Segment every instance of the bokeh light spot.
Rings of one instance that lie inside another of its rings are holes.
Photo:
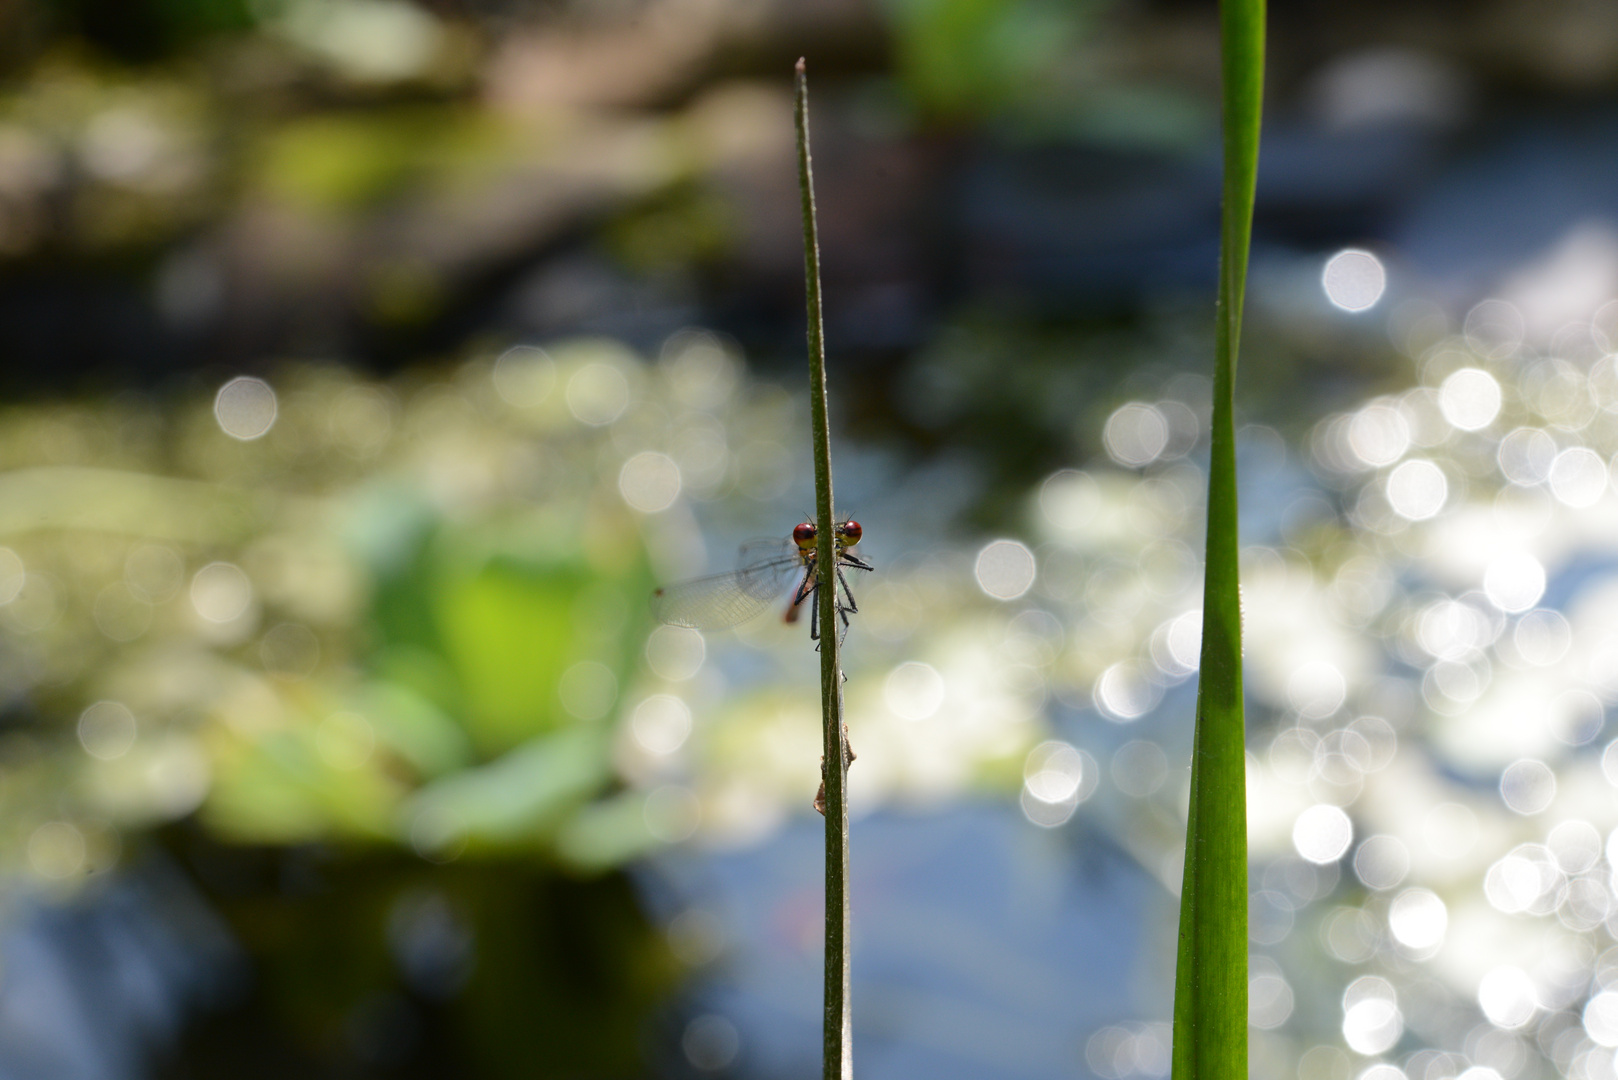
[[[1289,703],[1303,717],[1313,719],[1328,717],[1338,710],[1346,698],[1347,686],[1343,674],[1337,666],[1325,661],[1311,661],[1300,666],[1288,677],[1286,688]]]
[[[1605,990],[1592,997],[1586,1005],[1582,1017],[1584,1030],[1593,1042],[1604,1047],[1618,1047],[1618,992]]]
[[[602,426],[616,420],[629,405],[629,386],[626,377],[616,366],[605,362],[593,361],[579,368],[567,382],[566,398],[569,409],[576,419],[590,426]]]
[[[618,485],[625,502],[634,509],[646,513],[658,513],[672,506],[682,490],[682,477],[680,467],[667,455],[653,451],[642,451],[629,458],[620,470]]]
[[[630,727],[636,742],[649,753],[659,756],[673,754],[684,745],[692,730],[692,716],[689,708],[683,700],[671,694],[652,694],[638,704],[631,715]]]
[[[80,743],[86,752],[97,759],[109,761],[122,757],[133,747],[137,734],[137,720],[132,711],[120,701],[103,700],[90,705],[81,713],[77,727],[77,735]]]
[[[1528,910],[1554,885],[1559,872],[1548,850],[1533,844],[1520,846],[1492,864],[1484,876],[1484,894],[1489,903],[1498,910],[1507,914],[1515,914]]]
[[[1587,690],[1577,689],[1561,692],[1550,702],[1546,720],[1551,733],[1560,741],[1570,746],[1582,746],[1594,740],[1600,733],[1605,724],[1605,707],[1601,700]]]
[[[1607,464],[1598,454],[1586,447],[1572,447],[1557,455],[1550,468],[1548,478],[1552,493],[1558,501],[1571,508],[1582,509],[1594,506],[1606,492],[1608,484]]]
[[[1586,820],[1570,819],[1555,826],[1548,835],[1546,843],[1561,870],[1567,874],[1578,874],[1592,868],[1602,855],[1602,838],[1597,829]]]
[[[1426,520],[1438,514],[1448,497],[1448,485],[1443,471],[1429,460],[1413,459],[1400,464],[1387,478],[1386,493],[1389,505],[1399,516],[1412,521]]]
[[[227,381],[217,393],[214,404],[214,414],[221,429],[228,435],[242,441],[256,440],[266,434],[276,422],[278,411],[277,396],[269,384],[261,379],[244,376]]]
[[[1502,405],[1502,392],[1498,381],[1486,371],[1476,368],[1462,368],[1445,378],[1439,389],[1439,407],[1445,418],[1452,426],[1464,431],[1477,431],[1491,423],[1499,413]]]
[[[1196,671],[1199,665],[1202,624],[1202,611],[1197,609],[1175,617],[1162,625],[1150,640],[1153,660],[1164,674],[1178,678]]]
[[[1132,740],[1121,747],[1114,755],[1110,770],[1114,783],[1124,793],[1137,798],[1147,796],[1157,791],[1167,779],[1168,769],[1166,755],[1156,743],[1145,740]]]
[[[738,378],[739,363],[721,339],[710,331],[688,328],[676,332],[664,343],[660,357],[661,365],[676,397],[685,404],[696,409],[714,409],[724,404],[733,394]]]
[[[1025,786],[1030,794],[1039,801],[1051,804],[1063,803],[1075,798],[1085,777],[1084,763],[1079,751],[1067,743],[1047,742],[1031,751],[1025,762]]]
[[[1510,810],[1526,816],[1537,814],[1548,808],[1555,797],[1557,786],[1555,774],[1545,763],[1531,759],[1523,759],[1513,763],[1503,771],[1499,786],[1502,799]]]
[[[740,1037],[735,1025],[725,1017],[715,1014],[707,1014],[693,1019],[686,1027],[682,1037],[682,1048],[690,1064],[702,1072],[718,1072],[728,1067],[738,1055],[740,1048]]]
[[[1560,661],[1567,653],[1571,645],[1571,628],[1566,619],[1559,612],[1549,609],[1537,609],[1522,615],[1513,631],[1513,642],[1519,655],[1531,665],[1546,666]]]
[[[1103,671],[1095,684],[1094,699],[1098,708],[1107,718],[1118,721],[1131,721],[1137,719],[1155,706],[1161,697],[1161,687],[1149,678],[1144,670],[1134,662],[1124,661],[1112,665]]]
[[[909,661],[896,666],[883,683],[883,698],[888,708],[896,715],[908,720],[916,721],[923,720],[935,714],[943,703],[945,691],[943,679],[931,665],[915,661]]]
[[[1025,816],[1034,824],[1049,828],[1065,823],[1077,807],[1093,793],[1098,780],[1096,763],[1090,755],[1064,742],[1052,740],[1042,743],[1029,752],[1024,762],[1024,783],[1020,801]]]
[[[1380,260],[1369,252],[1356,249],[1346,249],[1329,258],[1324,265],[1321,281],[1324,292],[1331,303],[1342,310],[1355,313],[1367,310],[1378,302],[1386,289],[1386,271]]]
[[[1524,485],[1536,485],[1547,480],[1558,451],[1555,440],[1545,431],[1533,428],[1517,428],[1502,439],[1497,450],[1496,458],[1502,472],[1512,482]]]
[[[1377,835],[1368,838],[1359,845],[1354,858],[1355,875],[1369,888],[1375,890],[1389,889],[1399,884],[1410,870],[1410,854],[1403,842],[1391,835]]]
[[[1294,1006],[1294,995],[1290,985],[1278,970],[1254,972],[1249,978],[1248,994],[1249,1024],[1260,1029],[1271,1029],[1279,1027],[1291,1016]]]
[[[1303,858],[1313,863],[1324,864],[1336,861],[1348,849],[1353,837],[1353,827],[1348,815],[1339,807],[1328,804],[1317,804],[1303,811],[1296,819],[1292,833],[1294,847]]]
[[[644,650],[648,665],[658,676],[673,683],[693,678],[701,669],[706,657],[705,639],[700,632],[692,628],[672,626],[660,626],[649,635]]]
[[[515,346],[505,351],[495,362],[492,373],[492,379],[497,392],[506,403],[517,408],[530,408],[543,402],[553,390],[557,378],[555,364],[545,350],[532,346]]]
[[[1495,606],[1508,613],[1524,612],[1533,607],[1544,593],[1546,585],[1546,573],[1543,565],[1533,555],[1520,552],[1503,555],[1492,561],[1486,569],[1483,581],[1484,592]]]
[[[1345,963],[1359,963],[1369,958],[1376,950],[1378,943],[1378,932],[1370,916],[1361,909],[1352,907],[1340,907],[1328,916],[1322,924],[1322,937],[1328,952]]]
[[[1396,1044],[1403,1033],[1403,1019],[1393,987],[1383,979],[1373,976],[1363,976],[1349,985],[1343,997],[1344,1015],[1342,1030],[1344,1039],[1351,1050],[1367,1056],[1383,1053]]]
[[[253,602],[253,590],[247,575],[236,565],[226,562],[214,562],[200,569],[193,577],[190,589],[190,599],[197,614],[209,622],[219,624],[232,622],[246,613]]]
[[[1035,561],[1033,553],[1026,545],[1014,540],[1003,539],[991,542],[980,550],[975,562],[974,573],[978,585],[987,595],[1000,600],[1012,600],[1024,595],[1032,585],[1035,577]]]
[[[1103,442],[1109,456],[1116,462],[1127,467],[1138,468],[1150,464],[1158,459],[1167,447],[1169,438],[1169,425],[1162,412],[1153,405],[1133,402],[1119,407],[1109,416],[1103,431]]]
[[[1409,1080],[1405,1071],[1396,1066],[1385,1063],[1379,1063],[1370,1066],[1360,1072],[1355,1080]]]
[[[1521,1027],[1531,1019],[1539,1006],[1532,981],[1526,972],[1515,966],[1503,965],[1490,970],[1480,981],[1477,997],[1480,1007],[1491,1023],[1500,1028],[1513,1029]]]
[[[1515,304],[1501,299],[1487,299],[1474,306],[1468,313],[1464,322],[1464,334],[1468,346],[1479,355],[1488,359],[1500,359],[1513,355],[1522,344],[1526,329],[1523,314]]]
[[[1410,888],[1401,893],[1389,907],[1389,931],[1399,943],[1418,952],[1427,952],[1437,948],[1442,942],[1448,926],[1448,912],[1445,904],[1436,894],[1426,888]]]
[[[1390,465],[1399,460],[1410,447],[1411,441],[1409,426],[1402,413],[1389,405],[1377,403],[1366,406],[1353,415],[1347,427],[1347,444],[1354,457],[1366,466],[1375,467]]]
[[[1042,514],[1053,525],[1065,531],[1076,532],[1088,525],[1103,508],[1104,501],[1098,484],[1086,472],[1064,469],[1050,475],[1040,487],[1039,503]]]

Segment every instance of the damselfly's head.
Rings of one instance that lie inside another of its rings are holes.
[[[801,553],[808,554],[813,552],[816,546],[818,534],[817,525],[811,521],[805,521],[795,526],[792,536],[794,541]],[[858,544],[863,534],[862,526],[856,521],[851,519],[835,525],[835,535],[840,547],[844,549],[853,547]]]

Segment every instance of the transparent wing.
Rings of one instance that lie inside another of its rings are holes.
[[[803,563],[790,539],[770,538],[750,542],[742,546],[736,570],[670,585],[655,591],[652,600],[652,615],[662,623],[706,630],[719,630],[733,627],[758,615],[782,594]]]

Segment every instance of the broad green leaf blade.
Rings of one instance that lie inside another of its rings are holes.
[[[1265,18],[1263,0],[1221,0],[1224,155],[1224,182],[1209,486],[1203,631],[1175,992],[1173,1080],[1246,1080],[1247,1071],[1247,864],[1236,465],[1233,415],[1234,387],[1257,168],[1261,112]]]

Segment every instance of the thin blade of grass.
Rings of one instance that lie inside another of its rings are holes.
[[[1201,656],[1175,990],[1173,1053],[1173,1080],[1247,1080],[1247,856],[1245,800],[1245,730],[1242,686],[1236,465],[1233,412],[1235,379],[1259,149],[1265,27],[1264,0],[1221,0],[1224,173]]]
[[[848,950],[849,914],[847,901],[848,829],[846,782],[848,763],[842,731],[842,691],[839,658],[840,646],[835,581],[836,555],[817,228],[809,147],[806,63],[801,57],[796,64],[795,119],[804,238],[812,440],[816,496],[817,566],[825,568],[818,593],[823,724],[823,778],[825,841],[825,919],[823,1057],[823,1080],[852,1080],[850,983]]]

